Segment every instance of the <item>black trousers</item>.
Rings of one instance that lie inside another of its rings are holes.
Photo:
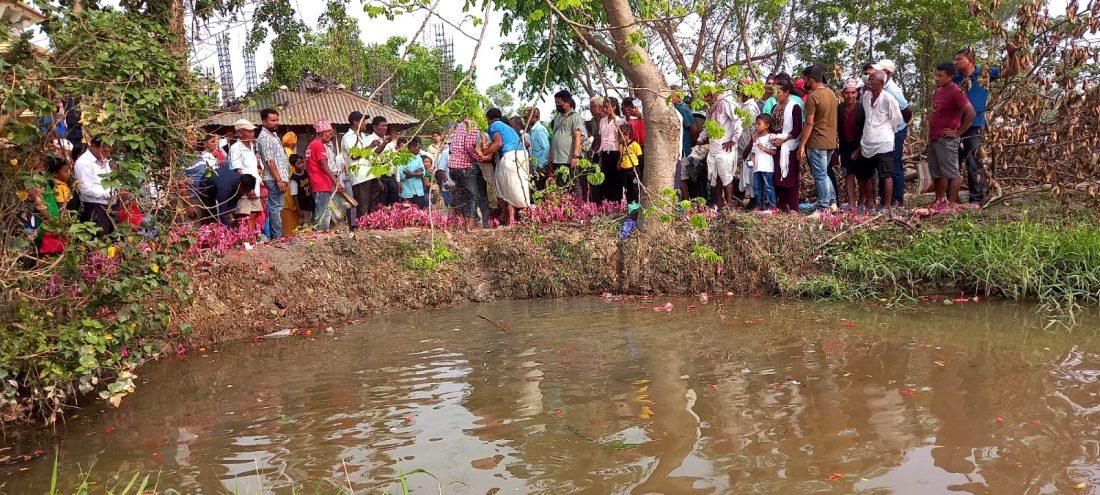
[[[617,151],[601,151],[598,155],[598,165],[600,170],[604,175],[604,181],[601,185],[592,187],[590,201],[597,203],[606,201],[615,202],[619,202],[623,200],[624,190],[621,171],[618,169],[621,159],[621,153]]]
[[[391,176],[386,176],[379,179],[385,190],[380,192],[380,203],[385,206],[390,206],[399,202],[402,202],[397,188],[397,180]]]
[[[84,222],[91,222],[101,229],[98,235],[103,236],[114,234],[115,229],[115,223],[111,216],[110,211],[106,205],[96,203],[84,202],[79,219]]]
[[[426,195],[420,195],[411,197],[403,200],[407,202],[415,205],[421,209],[428,209],[428,200]]]
[[[355,200],[358,204],[356,211],[357,217],[362,217],[378,209],[378,202],[381,190],[378,179],[371,179],[366,181],[352,186],[352,194]]]
[[[644,155],[639,157],[638,164],[635,168],[622,169],[621,173],[622,177],[622,182],[626,191],[626,197],[628,204],[638,202],[640,198],[640,192],[642,180],[644,172]]]
[[[960,164],[965,163],[967,172],[968,195],[970,203],[980,203],[984,202],[988,181],[988,176],[984,167],[978,157],[977,153],[983,141],[982,132],[984,128],[977,126],[971,126],[961,137],[959,147],[959,158]]]

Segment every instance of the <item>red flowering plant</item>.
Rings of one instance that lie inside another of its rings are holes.
[[[525,212],[526,219],[532,223],[538,225],[554,223],[561,223],[584,222],[600,216],[620,215],[626,213],[626,206],[622,203],[603,202],[598,204],[586,201],[575,195],[567,193],[547,196],[539,203]]]
[[[399,203],[391,206],[387,206],[359,218],[357,225],[359,229],[380,230],[397,230],[411,227],[422,228],[436,227],[440,228],[459,227],[463,226],[463,220],[460,216],[443,211],[422,209],[414,205]]]
[[[121,223],[115,236],[98,236],[95,227],[82,223],[68,225],[69,241],[65,250],[54,258],[42,260],[31,271],[50,270],[50,275],[42,277],[29,276],[15,283],[5,300],[9,311],[0,346],[0,412],[14,416],[29,410],[37,410],[49,421],[56,420],[63,406],[85,393],[98,389],[101,397],[116,405],[128,394],[134,392],[136,366],[157,353],[150,342],[156,338],[186,335],[188,328],[176,320],[175,304],[191,299],[191,266],[187,253],[193,252],[195,235],[185,235],[179,230],[164,231],[155,237],[140,234]]]

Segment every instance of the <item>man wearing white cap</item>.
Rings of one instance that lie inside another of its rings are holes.
[[[905,182],[905,177],[903,161],[903,149],[907,134],[907,124],[912,118],[911,108],[902,90],[893,77],[896,70],[896,64],[891,59],[883,59],[872,65],[873,69],[885,72],[888,78],[883,90],[891,95],[897,102],[903,115],[903,121],[897,128],[895,134],[894,153],[893,194],[893,204],[898,207],[903,206],[904,202]],[[881,197],[886,188],[882,187],[880,191],[880,198],[884,206],[889,204],[888,198]],[[880,176],[880,185],[884,179]]]
[[[864,109],[865,119],[858,158],[862,157],[867,165],[875,167],[883,181],[884,196],[887,202],[884,206],[889,214],[892,214],[890,202],[892,197],[893,179],[891,174],[894,145],[894,130],[903,120],[898,103],[884,88],[887,78],[885,71],[877,70],[870,75],[866,85],[868,90],[864,92],[861,103]]]
[[[254,189],[239,200],[236,212],[237,217],[246,217],[248,229],[253,232],[257,227],[256,222],[263,208],[260,198],[260,188],[259,159],[253,145],[255,126],[245,118],[234,122],[234,126],[238,139],[230,148],[229,153],[230,168],[241,174],[254,176],[256,180]]]

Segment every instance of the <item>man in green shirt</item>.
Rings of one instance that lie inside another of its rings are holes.
[[[555,94],[555,106],[557,114],[552,123],[553,131],[550,160],[555,171],[563,165],[573,170],[577,168],[581,154],[584,130],[584,119],[575,109],[575,101],[569,91],[563,90]],[[560,188],[565,185],[566,178],[558,176],[557,182]]]

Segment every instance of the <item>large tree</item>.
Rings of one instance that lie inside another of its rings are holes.
[[[680,156],[681,121],[670,101],[671,91],[664,72],[657,67],[644,41],[645,34],[641,28],[648,20],[636,16],[628,0],[602,0],[558,2],[567,5],[568,12],[547,1],[544,7],[553,15],[567,24],[569,30],[562,35],[568,35],[593,55],[593,60],[597,60],[596,55],[604,57],[620,69],[629,86],[622,89],[641,100],[646,127],[646,166],[643,179],[643,204],[653,205],[661,196],[661,191],[672,187],[675,181],[676,163]],[[654,18],[676,15],[676,11],[651,5],[647,12]],[[605,78],[606,71],[597,75]]]

